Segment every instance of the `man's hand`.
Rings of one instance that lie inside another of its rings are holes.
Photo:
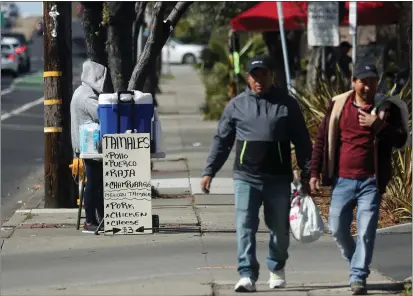
[[[371,127],[377,118],[377,116],[372,114],[367,113],[359,109],[359,113],[358,117],[359,121],[359,124],[364,127]]]
[[[210,188],[212,180],[212,177],[210,176],[204,176],[201,181],[201,187],[202,191],[206,194],[209,194],[210,192]]]
[[[308,185],[310,185],[311,193],[314,194],[318,193],[318,192],[320,188],[320,179],[316,177],[312,177],[310,180],[310,184]]]

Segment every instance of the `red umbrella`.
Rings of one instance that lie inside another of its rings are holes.
[[[250,9],[239,14],[231,20],[231,26],[233,30],[240,31],[254,31],[258,32],[271,31],[275,31],[279,29],[278,14],[276,2],[261,2]],[[400,10],[393,2],[373,2],[361,1],[357,3],[357,25],[383,25],[396,23],[400,16]],[[289,30],[305,28],[307,26],[308,2],[300,2],[282,2],[285,29]],[[345,8],[346,8],[344,20],[339,25],[348,25],[349,13],[349,2],[346,2]]]
[[[357,25],[385,25],[394,24],[398,22],[400,17],[400,8],[393,2],[379,2],[357,1]],[[349,10],[350,2],[346,2],[345,5],[346,12],[343,20],[340,25],[349,25]]]
[[[257,31],[261,32],[266,31],[275,31],[279,29],[278,14],[277,6],[276,2],[261,2],[250,9],[239,14],[231,20],[231,26],[233,30],[242,31]],[[300,2],[282,2],[284,21],[284,29],[298,29],[306,27],[308,6],[307,2]]]

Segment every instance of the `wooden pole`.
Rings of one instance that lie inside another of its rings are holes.
[[[72,161],[72,153],[70,133],[70,104],[72,92],[72,57],[71,24],[71,2],[66,2],[44,1],[43,6],[44,34],[44,110],[45,168],[45,208],[67,208],[77,206],[73,197],[73,182],[70,171],[69,166]]]

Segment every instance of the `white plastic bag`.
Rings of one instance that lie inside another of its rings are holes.
[[[296,194],[291,203],[290,216],[289,215],[290,226],[293,236],[298,242],[303,243],[309,243],[317,241],[324,232],[324,223],[320,214],[320,212],[316,204],[315,204],[310,196],[303,196],[299,194]]]

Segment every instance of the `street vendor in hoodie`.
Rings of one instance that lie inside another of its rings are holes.
[[[308,192],[309,167],[312,151],[312,143],[302,113],[296,100],[288,95],[287,91],[274,85],[274,62],[269,56],[256,56],[248,63],[248,88],[228,103],[220,119],[217,132],[214,137],[201,183],[201,188],[205,193],[209,193],[212,180],[225,163],[235,142],[236,159],[234,165],[233,172],[236,214],[236,225],[239,281],[234,288],[236,292],[254,292],[259,275],[259,263],[256,257],[256,234],[259,222],[259,209],[263,203],[265,220],[270,233],[269,254],[267,258],[267,266],[270,272],[269,288],[277,288],[286,286],[285,268],[288,257],[289,239],[289,217],[292,175],[291,142],[295,147],[295,152],[299,167],[302,171],[301,180],[304,193]]]
[[[81,85],[74,91],[70,107],[71,117],[71,127],[72,147],[77,157],[80,153],[79,130],[80,126],[86,123],[91,122],[99,123],[98,112],[98,102],[99,94],[107,91],[108,83],[108,70],[105,66],[89,60],[83,63],[83,69],[81,77]],[[101,161],[89,159],[84,160],[86,170],[87,182],[84,194],[84,204],[86,219],[84,226],[83,232],[88,233],[94,233],[98,227],[101,219],[103,219],[104,213],[103,184],[103,165]]]

